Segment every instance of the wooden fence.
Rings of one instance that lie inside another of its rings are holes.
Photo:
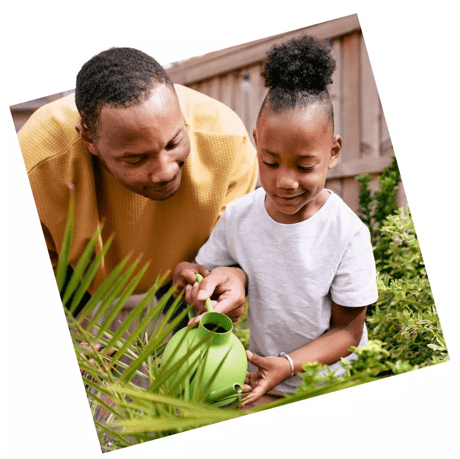
[[[374,174],[376,178],[385,166],[389,164],[393,155],[391,142],[357,15],[352,15],[244,44],[172,64],[166,68],[173,82],[188,86],[221,101],[233,109],[241,117],[251,135],[262,102],[267,92],[260,74],[267,52],[273,45],[303,34],[309,34],[318,38],[330,40],[337,65],[330,91],[335,113],[336,133],[341,135],[344,141],[344,146],[337,167],[329,172],[326,186],[339,194],[352,209],[357,210],[358,194],[358,185],[354,178],[361,173]],[[33,111],[41,105],[65,94],[57,94],[10,107],[17,131],[21,127]],[[398,198],[400,206],[406,203],[402,186]],[[371,183],[371,187],[377,187],[378,183],[375,178]]]
[[[339,194],[352,209],[357,210],[358,186],[355,177],[362,173],[370,173],[377,177],[390,162],[393,152],[389,134],[357,15],[353,15],[334,20],[215,52],[181,62],[172,64],[167,70],[173,82],[182,84],[208,95],[226,104],[238,114],[251,135],[254,127],[260,106],[267,92],[260,74],[267,52],[275,44],[281,43],[291,38],[305,34],[330,41],[337,64],[333,77],[333,83],[329,88],[334,108],[336,133],[342,136],[344,144],[338,165],[328,173],[327,187]],[[404,192],[402,189],[398,197],[400,206],[406,203]],[[376,187],[377,183],[375,179],[370,185]]]

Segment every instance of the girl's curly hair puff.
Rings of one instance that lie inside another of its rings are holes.
[[[304,36],[292,39],[280,45],[276,46],[268,53],[268,57],[264,65],[262,76],[265,81],[265,86],[272,88],[281,88],[290,91],[305,91],[315,93],[320,93],[326,90],[328,84],[332,84],[332,75],[336,67],[335,61],[331,54],[331,50],[327,43],[322,41],[317,40],[309,36]]]
[[[279,112],[299,106],[307,106],[313,103],[321,102],[328,118],[333,125],[333,109],[327,89],[328,85],[332,83],[332,76],[337,64],[332,55],[332,51],[328,43],[314,38],[308,35],[304,35],[275,46],[268,52],[261,75],[265,81],[265,86],[270,89],[262,105],[261,113],[268,108],[274,112]]]

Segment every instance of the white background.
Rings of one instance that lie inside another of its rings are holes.
[[[220,458],[249,456],[352,457],[450,457],[458,427],[458,382],[459,340],[457,332],[460,305],[457,296],[459,254],[457,184],[460,171],[457,56],[459,47],[454,2],[436,1],[431,8],[421,6],[428,2],[387,2],[341,1],[314,2],[286,0],[279,2],[233,0],[227,3],[197,0],[193,2],[115,1],[41,1],[8,2],[2,9],[1,132],[1,287],[1,410],[0,446],[3,457],[101,457],[100,450],[70,341],[8,106],[74,88],[76,75],[82,64],[96,53],[111,46],[133,46],[152,55],[163,64],[355,13],[359,16],[408,199],[413,215],[451,358],[451,362],[246,417],[110,453],[110,457],[134,457],[147,454],[170,458],[215,456]]]

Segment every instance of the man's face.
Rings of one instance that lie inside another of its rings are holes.
[[[175,93],[168,87],[162,84],[156,87],[147,101],[127,108],[104,106],[101,111],[100,118],[99,136],[95,143],[86,143],[91,153],[98,157],[110,173],[129,190],[153,200],[164,200],[174,195],[180,188],[183,166],[190,152],[190,143],[179,104]]]

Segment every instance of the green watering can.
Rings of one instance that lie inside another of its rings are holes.
[[[190,398],[197,392],[202,400],[217,406],[228,405],[240,398],[247,371],[247,359],[244,347],[237,337],[232,333],[233,323],[228,316],[214,311],[210,300],[205,302],[207,311],[202,317],[197,327],[193,328],[185,327],[174,334],[165,348],[161,363],[161,372],[171,372],[168,382],[173,386],[177,385],[177,394],[188,392]],[[194,348],[193,353],[185,360],[185,355]],[[201,282],[202,276],[196,273],[197,281]],[[178,383],[183,379],[186,374],[185,381]]]

